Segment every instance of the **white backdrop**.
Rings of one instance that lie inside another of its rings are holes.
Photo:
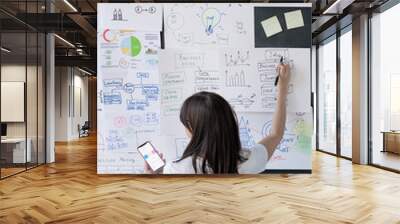
[[[290,84],[288,100],[288,115],[285,135],[280,145],[272,157],[266,169],[271,170],[311,170],[311,144],[312,128],[310,73],[310,48],[254,48],[254,4],[223,3],[169,4],[134,3],[124,4],[98,4],[98,174],[117,173],[121,174],[142,173],[144,162],[136,148],[145,141],[150,140],[157,149],[163,153],[168,161],[179,158],[188,142],[178,117],[181,104],[189,96],[196,92],[205,90],[219,93],[231,103],[238,115],[241,141],[243,147],[251,147],[269,132],[275,104],[276,90],[273,84],[276,76],[275,68],[282,55],[292,68],[292,79]],[[297,7],[309,7],[309,4],[256,4],[263,7]],[[165,49],[161,49],[161,33],[163,27]]]

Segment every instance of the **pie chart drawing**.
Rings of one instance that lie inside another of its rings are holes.
[[[137,37],[132,36],[122,40],[121,45],[121,50],[123,54],[133,57],[135,57],[139,55],[141,51],[142,47],[140,41]]]

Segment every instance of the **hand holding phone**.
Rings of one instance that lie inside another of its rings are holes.
[[[142,156],[145,161],[151,169],[152,171],[156,171],[163,167],[165,165],[165,161],[162,159],[160,155],[154,147],[149,141],[147,141],[141,145],[137,148],[138,151]]]

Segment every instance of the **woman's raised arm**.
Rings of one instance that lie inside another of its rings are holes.
[[[290,77],[290,70],[289,65],[280,63],[277,67],[277,69],[279,76],[279,81],[277,87],[277,102],[275,111],[273,117],[271,130],[269,134],[262,139],[259,143],[265,146],[268,153],[268,157],[270,158],[279,144],[283,136],[285,128],[286,118],[286,100],[287,96]]]

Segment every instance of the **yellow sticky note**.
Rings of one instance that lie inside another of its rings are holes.
[[[268,38],[278,33],[282,32],[282,28],[277,17],[275,16],[274,16],[262,21],[261,24],[267,37]]]
[[[287,29],[293,29],[297,28],[302,27],[304,26],[304,22],[303,17],[301,10],[297,10],[285,13],[284,14],[284,15],[286,23]]]

